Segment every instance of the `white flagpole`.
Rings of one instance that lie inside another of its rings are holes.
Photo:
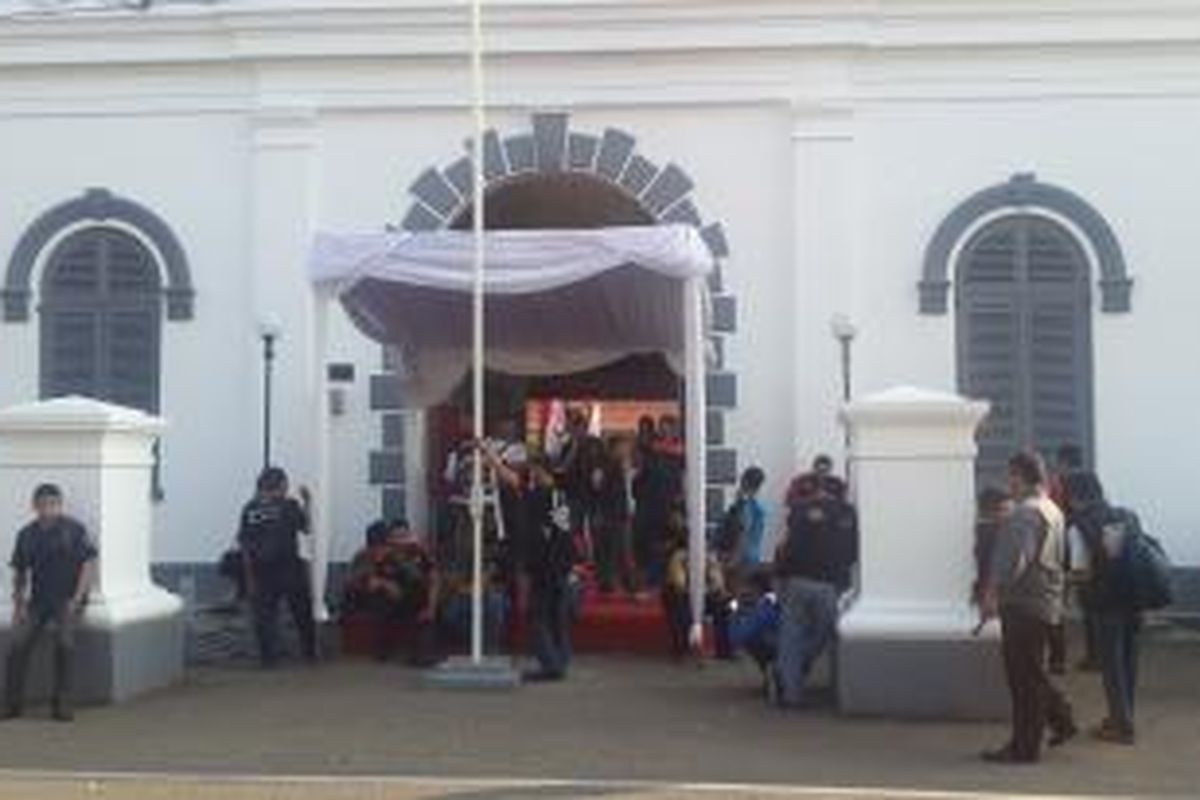
[[[473,204],[474,263],[472,304],[473,348],[473,427],[476,442],[482,442],[485,436],[484,391],[485,342],[484,333],[485,254],[484,249],[484,191],[483,140],[486,126],[484,96],[482,0],[471,0],[471,52],[472,108],[474,131],[472,155],[473,169],[472,199]],[[471,652],[472,663],[482,664],[483,652],[484,581],[483,576],[483,467],[481,454],[477,453],[473,461],[471,508],[473,531],[473,566]]]

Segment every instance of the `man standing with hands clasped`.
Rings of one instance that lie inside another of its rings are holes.
[[[23,715],[25,682],[30,658],[44,630],[52,625],[54,632],[54,678],[52,696],[53,719],[64,722],[73,720],[72,699],[72,680],[75,634],[84,609],[92,582],[97,552],[81,523],[63,514],[63,495],[58,486],[43,483],[33,494],[34,520],[19,532],[10,563],[14,573],[13,606],[13,637],[7,659],[4,719],[13,719]]]
[[[1069,703],[1048,677],[1046,659],[1052,628],[1061,621],[1065,580],[1062,557],[1065,545],[1065,526],[1062,513],[1045,492],[1046,475],[1042,459],[1034,453],[1019,453],[1010,459],[1008,467],[1009,488],[1014,505],[996,539],[981,602],[982,620],[1000,617],[1004,663],[1012,704],[1012,735],[1004,747],[982,754],[985,761],[1010,764],[1034,763],[1040,759],[1044,731],[1050,729],[1049,746],[1061,745],[1077,733]]]

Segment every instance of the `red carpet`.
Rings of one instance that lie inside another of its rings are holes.
[[[636,599],[620,591],[605,596],[589,587],[585,590],[579,619],[572,632],[572,644],[577,651],[591,653],[632,653],[665,657],[669,652],[668,633],[662,605],[657,593],[645,593]]]
[[[572,630],[572,646],[579,653],[619,653],[665,657],[669,654],[668,633],[663,609],[657,591],[646,592],[635,597],[622,592],[602,594],[596,589],[590,575],[585,573],[579,618]],[[368,620],[358,615],[347,615],[340,620],[342,653],[364,656],[372,651],[371,630]],[[525,624],[512,618],[507,638],[509,646],[526,640]],[[411,636],[411,631],[398,625],[391,633],[396,643],[405,643]]]

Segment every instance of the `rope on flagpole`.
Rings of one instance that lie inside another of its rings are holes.
[[[472,308],[473,364],[473,424],[475,441],[479,446],[485,438],[484,391],[485,342],[484,335],[485,254],[484,249],[484,188],[483,141],[486,124],[484,97],[482,0],[471,0],[471,43],[472,112],[474,129],[472,153],[473,176],[472,187],[474,249]],[[476,666],[483,660],[484,601],[483,556],[484,505],[482,453],[477,452],[473,460],[471,507],[473,534],[471,657]]]

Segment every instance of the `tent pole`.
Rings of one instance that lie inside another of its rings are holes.
[[[705,490],[706,476],[706,376],[704,315],[703,307],[705,277],[691,277],[683,285],[686,413],[686,498],[689,536],[689,597],[692,617],[691,642],[698,651],[702,644],[706,562]]]
[[[326,285],[319,285],[314,292],[313,366],[315,373],[313,381],[315,393],[313,409],[317,417],[315,421],[315,490],[313,494],[310,523],[312,539],[312,558],[310,562],[314,615],[319,622],[327,622],[330,617],[325,597],[331,544],[332,522],[330,510],[332,492],[330,487],[331,427],[328,393],[325,382],[325,367],[327,356],[329,309],[334,294]]]
[[[472,160],[473,166],[472,200],[473,206],[474,262],[472,309],[473,356],[472,361],[473,386],[473,424],[475,441],[482,442],[485,436],[484,389],[485,344],[484,339],[484,188],[483,141],[486,125],[484,99],[482,0],[471,0],[471,52],[472,112],[474,128]],[[478,453],[473,460],[471,507],[473,532],[471,660],[477,665],[482,663],[483,651],[484,582],[483,577],[483,470],[481,457]]]

